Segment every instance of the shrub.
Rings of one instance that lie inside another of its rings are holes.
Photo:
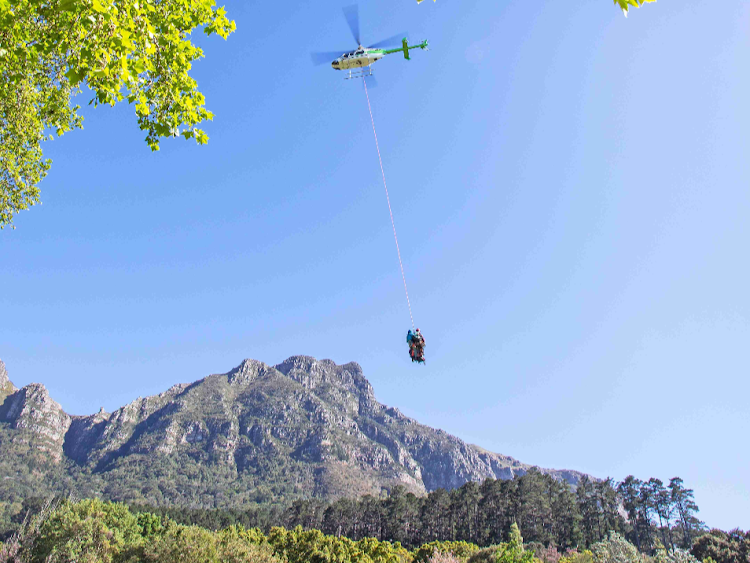
[[[588,550],[584,550],[583,552],[579,552],[576,550],[569,550],[560,558],[559,563],[594,563],[594,558],[592,552]]]
[[[461,559],[451,552],[445,552],[434,550],[433,554],[427,559],[427,563],[463,563],[464,559]]]
[[[562,555],[554,545],[545,546],[539,542],[531,542],[525,546],[526,550],[532,552],[536,558],[545,563],[558,563],[562,557]]]
[[[608,538],[593,545],[591,550],[593,554],[594,563],[645,563],[645,559],[638,551],[636,547],[628,542],[621,536],[615,532],[611,532]]]
[[[703,535],[696,540],[691,550],[692,555],[705,563],[708,558],[717,563],[745,563],[750,560],[750,531],[744,532],[740,529],[736,529],[729,532],[725,532],[717,529],[713,529],[708,533]]]
[[[111,563],[125,556],[126,551],[139,547],[142,541],[141,528],[136,517],[123,504],[106,502],[96,499],[89,499],[76,503],[62,502],[42,526],[39,535],[31,550],[31,563],[43,562]]]
[[[479,547],[475,544],[463,541],[433,541],[419,547],[414,553],[414,563],[423,563],[428,561],[436,554],[449,554],[461,562],[465,561],[479,551]]]
[[[480,550],[473,554],[469,559],[467,563],[542,563],[539,559],[535,557],[534,551],[525,549],[520,531],[516,523],[513,523],[510,530],[510,540],[506,543],[497,544]]]
[[[505,549],[506,544],[497,544],[481,549],[476,552],[468,559],[467,563],[493,563],[497,560],[498,553]]]
[[[670,553],[662,546],[657,551],[653,559],[654,563],[699,563],[697,559],[693,555],[686,551],[681,549],[676,549]]]
[[[411,558],[408,552],[399,543],[381,542],[372,538],[361,540],[356,542],[346,537],[337,537],[323,534],[320,530],[304,530],[299,526],[293,530],[276,527],[271,529],[268,538],[268,542],[277,555],[289,563],[411,563]]]
[[[220,555],[215,534],[205,529],[195,526],[186,526],[170,523],[162,535],[156,537],[143,548],[142,561],[148,563],[220,563]]]

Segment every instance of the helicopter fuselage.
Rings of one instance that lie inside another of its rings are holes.
[[[332,68],[338,70],[344,70],[355,69],[365,67],[370,65],[384,57],[386,53],[380,49],[359,49],[342,55],[331,63]]]

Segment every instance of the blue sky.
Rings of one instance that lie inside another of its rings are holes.
[[[274,365],[295,353],[361,363],[381,402],[484,447],[540,466],[577,469],[602,477],[682,477],[694,491],[703,518],[710,526],[750,528],[750,408],[749,188],[750,6],[743,0],[664,0],[633,11],[626,20],[609,0],[477,2],[392,0],[360,3],[363,41],[367,44],[406,30],[412,40],[430,39],[431,51],[414,53],[410,62],[393,55],[375,65],[379,85],[370,95],[416,322],[428,339],[426,367],[411,365],[403,338],[410,323],[363,89],[328,67],[312,67],[308,53],[354,47],[338,1],[310,3],[235,2],[226,6],[238,29],[228,40],[198,39],[208,55],[193,70],[216,120],[206,126],[211,142],[203,148],[182,140],[165,140],[159,153],[150,153],[130,107],[85,109],[85,127],[45,146],[54,168],[42,185],[43,204],[17,216],[16,229],[0,231],[0,299],[5,321],[0,328],[0,354],[17,386],[42,381],[67,411],[76,415],[114,409],[136,398],[231,368],[248,356]]]

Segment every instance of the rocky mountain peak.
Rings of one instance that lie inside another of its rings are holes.
[[[239,366],[227,373],[229,383],[235,385],[248,384],[258,378],[268,374],[272,368],[265,363],[252,359],[245,359]]]
[[[56,461],[60,461],[63,454],[62,448],[66,433],[71,423],[71,417],[65,413],[60,405],[52,399],[44,385],[37,383],[33,383],[26,386],[7,397],[0,410],[0,421],[9,422],[12,428],[28,431],[39,448],[49,452]]]
[[[355,362],[339,365],[329,359],[318,360],[309,356],[293,356],[273,367],[278,371],[309,389],[315,389],[324,384],[340,387],[356,395],[374,399],[374,392],[372,386],[364,376],[361,366]]]
[[[0,403],[7,396],[17,391],[17,389],[10,380],[7,374],[7,370],[4,362],[0,359]]]
[[[376,494],[400,484],[418,495],[439,488],[452,488],[490,477],[508,479],[525,473],[533,467],[509,457],[483,450],[445,432],[428,427],[375,400],[373,389],[357,363],[339,364],[306,356],[293,356],[275,366],[247,358],[229,372],[173,386],[159,394],[135,400],[109,414],[102,409],[93,415],[69,417],[39,383],[15,390],[2,367],[0,380],[11,392],[0,405],[0,463],[11,459],[21,473],[42,466],[58,474],[58,481],[49,480],[40,473],[29,485],[34,492],[48,485],[51,492],[66,491],[72,481],[85,490],[98,491],[111,500],[137,500],[155,504],[166,502],[194,506],[240,506],[256,502],[277,502],[312,496],[330,498]],[[575,471],[540,470],[575,485],[582,475]]]

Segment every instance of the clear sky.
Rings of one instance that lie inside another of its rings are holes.
[[[85,129],[45,145],[54,167],[42,185],[43,205],[17,215],[16,229],[0,231],[0,354],[17,386],[42,381],[67,412],[84,415],[232,368],[248,357],[275,364],[296,353],[361,364],[380,401],[482,447],[546,467],[579,469],[599,477],[684,478],[709,526],[750,528],[750,313],[748,252],[750,204],[750,4],[745,0],[661,0],[623,16],[610,0],[464,0],[359,2],[363,41],[368,44],[406,30],[412,40],[430,39],[430,52],[416,51],[409,62],[395,54],[374,65],[379,87],[370,93],[416,323],[427,336],[427,366],[411,365],[404,340],[409,320],[363,86],[328,67],[312,67],[308,52],[354,48],[338,0],[311,2],[231,2],[227,7],[238,28],[228,41],[199,39],[208,56],[193,69],[216,120],[205,127],[212,140],[203,148],[181,139],[165,140],[159,153],[150,153],[131,106],[85,110]]]

